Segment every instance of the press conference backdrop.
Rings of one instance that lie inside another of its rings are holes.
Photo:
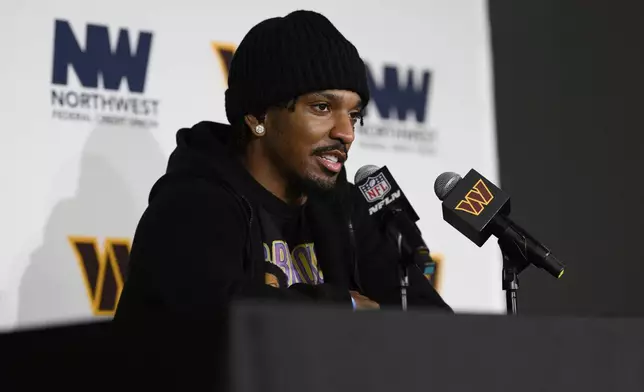
[[[154,181],[163,173],[177,130],[204,120],[225,122],[224,97],[229,59],[246,32],[261,20],[303,8],[321,11],[357,46],[368,67],[369,82],[373,98],[348,162],[349,177],[364,164],[387,165],[419,214],[421,230],[436,259],[435,286],[456,310],[472,312],[499,312],[503,309],[498,252],[492,241],[480,249],[442,221],[440,204],[432,190],[435,177],[446,170],[464,173],[474,166],[494,182],[497,176],[487,3],[478,0],[451,2],[437,0],[376,3],[336,1],[310,2],[282,0],[271,2],[237,1],[223,5],[210,1],[113,1],[105,3],[67,0],[55,1],[4,1],[0,7],[0,43],[3,48],[0,105],[2,116],[0,219],[0,326],[7,328],[64,323],[112,316],[125,278],[132,237]]]

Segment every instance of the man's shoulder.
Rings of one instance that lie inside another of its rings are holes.
[[[232,187],[224,182],[195,176],[176,176],[166,175],[159,180],[151,192],[148,209],[156,211],[163,210],[173,210],[194,211],[198,214],[218,213],[224,213],[228,214],[241,213],[246,209],[242,197],[235,192]]]

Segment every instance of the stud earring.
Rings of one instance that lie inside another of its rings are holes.
[[[265,132],[265,127],[261,124],[260,124],[256,126],[254,132],[257,136],[262,136]]]

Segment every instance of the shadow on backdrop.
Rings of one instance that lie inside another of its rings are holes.
[[[75,197],[62,200],[54,207],[46,225],[42,245],[31,254],[29,264],[22,278],[19,290],[17,327],[33,326],[86,320],[93,317],[110,317],[119,293],[119,271],[127,262],[130,242],[139,219],[147,204],[147,198],[152,185],[165,170],[166,158],[150,130],[103,125],[99,125],[91,134],[82,151],[80,174],[78,187]]]

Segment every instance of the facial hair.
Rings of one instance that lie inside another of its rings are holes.
[[[314,197],[331,198],[337,197],[338,190],[342,185],[346,183],[346,173],[344,167],[343,167],[341,172],[333,175],[335,179],[313,178],[300,178],[298,184],[301,188],[304,194]],[[311,156],[319,156],[331,151],[342,151],[348,159],[348,151],[345,144],[339,142],[332,145],[316,148],[311,152]]]

